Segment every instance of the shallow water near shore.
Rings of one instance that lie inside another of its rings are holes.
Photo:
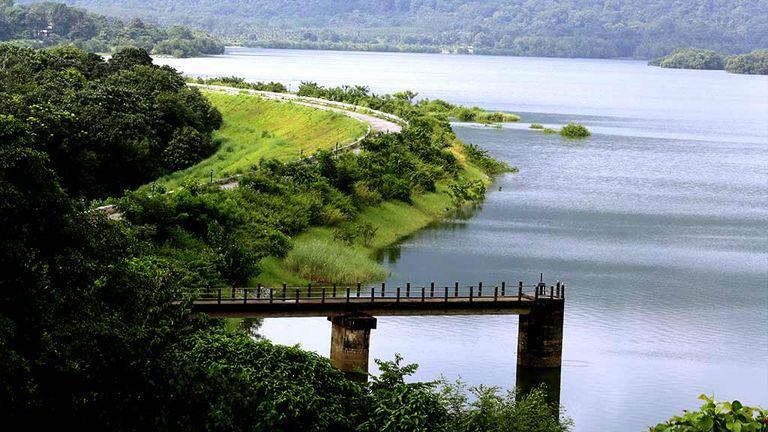
[[[455,218],[422,231],[381,253],[392,272],[389,283],[426,283],[534,281],[542,271],[548,281],[565,280],[568,285],[560,398],[578,431],[638,431],[696,404],[699,392],[768,407],[768,120],[768,77],[734,75],[719,71],[687,71],[652,68],[635,61],[493,57],[243,49],[231,49],[226,55],[192,59],[158,59],[194,76],[235,75],[251,80],[276,80],[296,85],[306,79],[329,85],[366,84],[378,93],[411,89],[426,97],[520,113],[525,121],[498,129],[472,125],[453,125],[459,137],[520,168],[520,173],[501,176],[471,219]],[[468,316],[464,317],[382,317],[372,335],[372,357],[391,359],[396,352],[421,365],[417,379],[462,378],[472,384],[514,386],[517,327],[516,316]],[[331,325],[324,319],[266,319],[259,333],[279,343],[294,344],[328,355]],[[527,129],[528,122],[559,125],[576,120],[594,131],[590,139],[573,141]]]

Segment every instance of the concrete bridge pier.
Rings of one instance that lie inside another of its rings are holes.
[[[367,381],[368,374],[370,335],[371,330],[376,328],[377,322],[376,318],[368,315],[360,314],[344,315],[327,317],[332,324],[330,359],[333,366],[343,372],[348,379],[363,382]]]
[[[557,299],[539,299],[528,314],[520,314],[519,319],[517,365],[517,389],[525,394],[543,382],[546,386],[550,402],[559,403],[560,389],[560,376],[562,360],[562,353],[564,306],[564,301]]]

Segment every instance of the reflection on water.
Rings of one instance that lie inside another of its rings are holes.
[[[437,228],[441,231],[447,231],[452,232],[466,229],[467,223],[471,218],[482,210],[482,201],[456,209],[451,210],[444,221],[430,225],[427,229],[433,229]],[[374,258],[381,263],[385,265],[395,264],[400,259],[401,253],[401,244],[408,241],[413,236],[408,236],[397,243],[387,247],[375,251]]]

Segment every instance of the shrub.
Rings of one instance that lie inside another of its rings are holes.
[[[581,125],[577,124],[569,123],[560,130],[560,135],[564,137],[571,138],[585,138],[590,136],[591,134],[587,128]]]
[[[558,132],[557,130],[549,128],[545,128],[541,131],[545,134],[557,134]]]
[[[536,123],[532,123],[529,127],[529,128],[534,129],[544,129],[544,126],[541,124]]]
[[[686,412],[682,415],[673,417],[665,423],[661,423],[651,428],[651,432],[717,432],[724,431],[761,432],[768,431],[768,410],[744,406],[737,400],[730,402],[717,402],[711,397],[701,394],[698,399],[705,401],[699,411]]]

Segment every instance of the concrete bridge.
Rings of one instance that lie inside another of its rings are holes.
[[[563,317],[565,297],[565,284],[560,282],[549,286],[541,281],[532,285],[499,283],[494,285],[463,285],[438,286],[433,283],[425,286],[400,285],[346,286],[260,287],[209,291],[193,302],[193,311],[220,317],[298,317],[325,316],[332,324],[330,358],[333,365],[344,372],[350,379],[365,380],[368,372],[370,335],[377,325],[377,316],[453,315],[519,315],[517,362],[517,375],[518,387],[524,390],[545,381],[559,400],[560,369],[562,360]]]

